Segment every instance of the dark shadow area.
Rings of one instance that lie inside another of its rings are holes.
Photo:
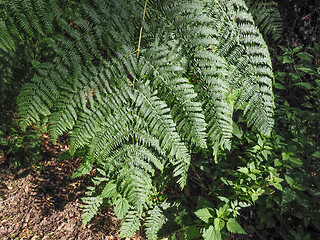
[[[33,191],[35,194],[35,202],[40,206],[41,210],[44,215],[50,214],[52,210],[58,211],[62,211],[67,203],[75,200],[80,198],[84,193],[86,185],[86,178],[85,176],[78,179],[71,179],[71,176],[77,165],[79,165],[81,160],[79,159],[72,159],[70,160],[65,160],[61,162],[56,162],[51,165],[44,166],[41,170],[32,175],[31,180],[30,180],[33,185]]]

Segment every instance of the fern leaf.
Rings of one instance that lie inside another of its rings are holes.
[[[190,162],[190,156],[188,150],[176,131],[176,126],[169,114],[169,110],[166,104],[158,99],[157,96],[153,95],[144,88],[140,87],[140,88],[136,90],[133,96],[133,101],[135,102],[138,109],[138,115],[142,116],[151,128],[149,130],[152,135],[157,136],[160,140],[160,146],[167,151],[170,158],[176,159],[176,167],[174,171],[174,176],[179,178],[176,182],[182,187],[186,185],[187,174]]]
[[[92,162],[87,158],[85,159],[84,159],[80,165],[72,175],[72,178],[76,178],[87,174],[92,170]]]
[[[249,60],[253,68],[255,81],[259,85],[256,92],[252,95],[253,101],[249,100],[245,111],[248,121],[248,126],[252,125],[261,131],[265,135],[269,136],[273,125],[273,110],[274,106],[273,102],[272,85],[272,81],[273,77],[272,72],[272,65],[266,44],[258,30],[254,25],[254,21],[249,13],[248,15],[246,6],[243,4],[239,9],[237,16],[238,19],[239,33],[241,41],[245,46]],[[258,52],[254,52],[258,48],[262,50]],[[249,40],[251,44],[248,44]]]
[[[11,51],[15,51],[16,49],[15,43],[13,38],[10,34],[6,25],[5,21],[4,21],[0,19],[0,49],[1,49],[6,52]]]
[[[183,60],[179,53],[182,50],[175,46],[171,48],[164,46],[153,46],[144,55],[148,56],[147,63],[151,68],[155,77],[154,81],[152,83],[154,90],[158,90],[158,96],[165,101],[171,109],[171,114],[174,120],[177,124],[177,130],[187,142],[191,142],[192,144],[201,148],[206,148],[206,136],[205,131],[206,127],[205,118],[202,112],[201,105],[200,103],[195,101],[196,95],[192,85],[186,78],[182,77],[184,69],[181,63]]]
[[[124,222],[122,222],[121,227],[120,238],[129,237],[133,236],[136,231],[139,230],[140,225],[141,225],[139,217],[136,211],[129,211],[129,213],[124,220]]]
[[[147,238],[151,240],[155,240],[158,239],[157,234],[166,221],[166,218],[163,213],[158,206],[157,206],[152,209],[148,211],[148,215],[150,215],[146,218],[146,222],[145,224],[146,228],[146,232]]]
[[[93,217],[97,214],[99,209],[103,202],[103,198],[100,196],[94,196],[92,197],[86,197],[82,198],[82,200],[85,204],[86,205],[82,205],[83,210],[82,217],[82,221],[85,227],[89,222],[90,222]]]
[[[40,87],[30,83],[31,84],[25,84],[22,91],[17,100],[17,101],[19,105],[19,110],[22,120],[20,123],[23,128],[25,129],[28,125],[39,122],[40,121],[41,113],[42,115],[43,116],[48,116],[50,113],[50,111],[47,104],[42,100],[46,98],[49,102],[50,101],[47,97],[41,90],[43,87],[43,85],[41,86]],[[39,95],[43,97],[43,99],[42,99],[38,97],[40,96]]]
[[[227,62],[210,48],[216,48],[218,43],[214,37],[219,37],[219,27],[217,19],[211,17],[206,10],[207,1],[191,1],[190,3],[180,7],[185,12],[180,14],[189,15],[191,16],[187,19],[183,19],[177,24],[182,24],[180,28],[187,29],[188,42],[194,49],[194,67],[196,70],[195,76],[199,84],[197,89],[201,100],[205,103],[204,105],[207,110],[206,113],[206,120],[208,124],[207,129],[211,145],[215,145],[217,144],[229,148],[231,144],[229,140],[232,136],[232,124],[233,106],[229,102],[227,95],[230,88],[225,80],[224,80],[229,73],[227,69]],[[194,18],[194,14],[199,17]],[[192,28],[189,30],[189,25]]]
[[[278,9],[277,2],[273,1],[258,1],[246,0],[246,2],[249,8],[249,12],[251,13],[256,24],[264,35],[269,35],[275,40],[279,39],[282,33],[283,26],[283,22],[280,13]]]
[[[151,177],[147,173],[142,170],[138,168],[131,168],[127,167],[123,167],[123,169],[119,175],[117,182],[122,189],[124,195],[134,207],[138,212],[141,212],[145,203],[146,203],[149,196],[151,192],[152,184]]]

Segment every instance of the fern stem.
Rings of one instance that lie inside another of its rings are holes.
[[[137,51],[137,58],[139,58],[140,48],[141,40],[142,36],[143,26],[141,26],[140,30],[139,39]],[[142,22],[146,21],[145,20],[146,9],[148,1],[149,0],[146,0],[145,3],[144,9]]]

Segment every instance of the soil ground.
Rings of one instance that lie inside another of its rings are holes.
[[[60,153],[65,150],[66,146],[47,144],[44,155],[48,157],[39,163],[36,170],[32,169],[26,170],[23,169],[19,170],[13,168],[6,159],[2,159],[0,167],[0,240],[19,239],[62,239],[74,240],[79,239],[120,239],[118,236],[118,221],[111,208],[103,209],[85,229],[81,223],[81,197],[84,196],[85,188],[89,178],[86,176],[76,179],[71,179],[71,174],[80,163],[81,160],[76,158],[68,159],[58,162],[56,160]],[[142,239],[140,236],[132,239]]]

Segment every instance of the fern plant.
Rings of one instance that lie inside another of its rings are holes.
[[[251,13],[257,26],[258,26],[261,32],[265,35],[271,36],[273,40],[275,40],[279,39],[282,34],[283,24],[280,12],[279,11],[277,2],[273,1],[262,1],[246,0],[246,2],[250,8],[249,12]]]
[[[186,184],[192,152],[212,147],[216,158],[219,148],[230,148],[235,117],[235,113],[242,113],[249,127],[253,127],[265,135],[269,135],[273,124],[272,66],[267,47],[252,18],[243,0],[225,0],[217,1],[183,0],[171,1],[83,0],[78,2],[58,0],[49,1],[39,0],[3,0],[5,18],[1,19],[0,47],[1,53],[7,56],[21,44],[25,44],[30,51],[29,72],[33,77],[24,86],[17,100],[22,126],[26,127],[45,118],[49,118],[49,133],[54,141],[62,134],[70,132],[71,155],[80,150],[86,152],[81,165],[74,173],[73,178],[89,173],[95,163],[99,166],[101,176],[94,180],[97,187],[89,187],[84,203],[83,222],[88,223],[103,204],[114,205],[115,213],[123,222],[121,236],[130,236],[140,227],[141,219],[145,219],[146,233],[149,239],[156,239],[158,231],[166,220],[163,211],[167,206],[151,201],[160,175],[168,181],[174,180],[182,189]],[[10,36],[10,42],[3,44],[5,36]]]

